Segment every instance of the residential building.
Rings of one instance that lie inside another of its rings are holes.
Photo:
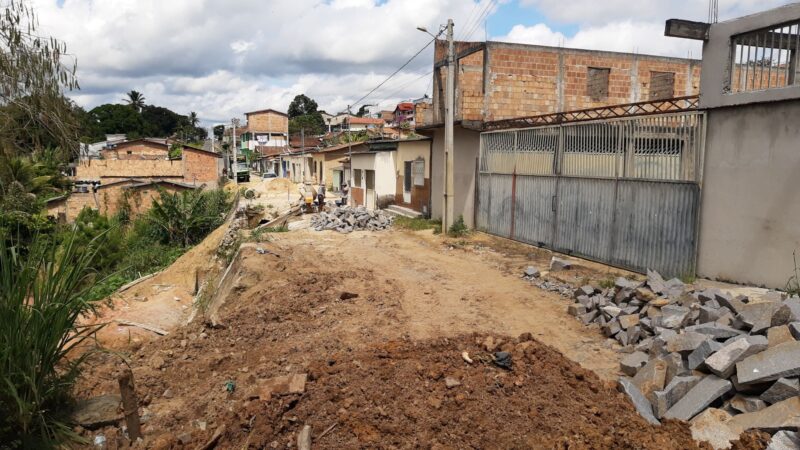
[[[331,132],[338,131],[342,129],[348,115],[346,112],[337,113],[336,115],[332,115],[326,112],[322,111],[321,115],[329,133]]]
[[[106,134],[105,140],[89,144],[80,144],[80,150],[79,159],[83,160],[88,159],[99,159],[101,150],[111,145],[125,141],[127,139],[125,134]]]
[[[350,131],[360,131],[380,129],[384,124],[384,120],[377,118],[361,117],[353,116],[349,116],[345,118],[343,126]]]
[[[66,195],[48,200],[46,206],[48,216],[52,217],[60,223],[73,223],[84,207],[96,210],[103,214],[110,216],[119,212],[123,207],[127,209],[131,217],[135,217],[149,210],[154,200],[160,196],[160,191],[171,193],[179,192],[187,190],[200,189],[200,186],[170,180],[156,179],[121,178],[104,184],[95,184],[79,186],[76,191]]]
[[[415,118],[414,114],[415,110],[413,102],[402,102],[398,103],[393,113],[394,117],[393,125],[402,128],[413,128]]]
[[[187,145],[180,145],[181,154],[179,158],[170,158],[170,146],[165,140],[144,138],[114,144],[100,151],[100,159],[80,160],[75,168],[75,173],[72,179],[77,184],[106,184],[123,179],[166,180],[200,186],[216,187],[222,175],[222,154]]]
[[[384,110],[379,113],[380,117],[384,122],[384,126],[392,126],[395,122],[395,115],[394,111],[386,110]]]
[[[456,64],[454,154],[454,171],[455,187],[453,195],[454,216],[462,216],[469,227],[473,225],[476,178],[476,165],[479,153],[479,133],[487,122],[618,104],[678,97],[698,94],[700,82],[700,62],[696,60],[635,54],[494,42],[456,42]],[[435,169],[431,176],[432,202],[432,217],[441,217],[444,205],[444,110],[446,71],[445,59],[446,45],[438,41],[434,59],[433,92],[430,119],[418,124],[415,129],[433,139],[433,165]]]
[[[245,113],[247,123],[245,128],[241,134],[241,143],[240,148],[246,149],[254,152],[263,147],[287,147],[289,138],[288,135],[288,115],[284,113],[271,109],[264,109]]]

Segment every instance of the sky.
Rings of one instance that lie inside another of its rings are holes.
[[[333,113],[345,110],[348,105],[370,104],[372,110],[393,109],[396,102],[431,94],[433,55],[430,45],[367,99],[360,99],[432,41],[431,36],[416,29],[423,26],[435,35],[448,18],[454,19],[456,40],[488,40],[698,58],[702,57],[700,42],[663,37],[665,19],[673,18],[706,21],[708,0],[31,0],[38,16],[40,34],[52,36],[66,43],[70,58],[77,58],[79,90],[67,94],[87,110],[104,103],[120,103],[130,89],[143,92],[147,103],[167,107],[183,115],[195,110],[205,126],[227,122],[250,111],[268,108],[285,111],[296,94],[305,94],[319,102],[319,108]],[[719,0],[721,21],[786,4],[791,0]]]

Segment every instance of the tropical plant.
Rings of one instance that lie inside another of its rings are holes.
[[[52,185],[53,175],[38,175],[44,170],[41,164],[32,162],[29,158],[17,157],[13,158],[0,158],[0,187],[4,193],[12,183],[17,183],[22,186],[25,192],[35,194],[39,194],[54,191],[54,186]]]
[[[94,241],[87,246],[79,247],[73,234],[60,245],[41,235],[23,252],[7,239],[0,239],[0,369],[0,442],[11,448],[52,448],[68,437],[76,438],[63,417],[72,385],[79,375],[82,364],[93,349],[87,341],[102,325],[80,325],[79,318],[94,312],[95,303],[87,300],[85,296],[91,274],[90,265],[99,243]]]
[[[4,141],[4,150],[16,152],[19,148],[9,148],[8,136],[18,136],[17,129],[22,125],[44,130],[63,148],[77,148],[78,134],[71,103],[64,98],[63,91],[80,88],[75,76],[76,66],[74,59],[71,65],[64,64],[62,60],[66,54],[66,45],[54,38],[42,36],[38,29],[38,21],[27,0],[4,0],[0,12],[0,105],[5,106],[0,111],[0,138]]]
[[[145,98],[143,94],[135,90],[132,90],[126,94],[128,97],[122,100],[126,102],[138,112],[140,112],[145,105]]]
[[[199,120],[198,116],[196,112],[192,111],[190,113],[188,117],[188,121],[191,127],[195,127],[199,124]]]
[[[223,222],[227,203],[226,194],[221,190],[206,192],[189,190],[173,193],[161,190],[159,199],[154,201],[147,217],[153,222],[162,233],[161,240],[163,244],[174,243],[186,247],[199,241]]]

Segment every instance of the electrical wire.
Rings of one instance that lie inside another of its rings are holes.
[[[474,33],[479,29],[481,24],[491,11],[496,0],[489,0],[489,1],[479,17],[476,23],[472,27],[468,34],[464,39],[465,41],[469,41]]]
[[[467,24],[471,23],[472,20],[474,16],[475,11],[477,7],[480,3],[480,0],[476,0],[478,1],[473,1],[473,7],[470,12],[470,13],[464,23]],[[459,31],[462,31],[456,36],[456,40],[460,40],[464,36],[464,32],[466,29],[466,27]]]
[[[444,30],[443,30],[425,45],[402,65],[390,75],[369,92],[351,105],[351,108],[358,106],[371,95],[380,88],[401,71],[432,44],[441,35]]]
[[[391,93],[384,96],[382,100],[377,103],[392,99],[393,97],[404,89],[423,78],[432,74],[433,69],[425,74],[415,78],[406,83]],[[427,87],[425,92],[427,94]]]

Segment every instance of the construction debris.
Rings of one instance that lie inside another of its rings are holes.
[[[311,217],[311,227],[317,231],[330,230],[335,230],[342,233],[349,233],[354,231],[367,230],[373,231],[380,230],[385,230],[391,227],[394,217],[380,210],[368,210],[362,206],[354,208],[347,206],[333,208],[330,212],[321,212]]]
[[[613,288],[601,289],[586,285],[572,291],[573,304],[568,308],[569,313],[585,324],[597,324],[605,335],[618,341],[627,355],[621,360],[620,369],[624,375],[618,384],[647,421],[666,419],[690,420],[699,427],[713,419],[731,416],[723,423],[733,431],[732,437],[752,428],[771,433],[795,426],[796,402],[800,402],[800,344],[794,331],[799,327],[800,298],[774,292],[757,300],[742,296],[735,297],[718,290],[697,290],[677,279],[665,280],[658,273],[649,271],[646,281],[638,282],[622,278],[616,280]],[[691,420],[712,409],[725,414],[704,415],[702,420]],[[726,439],[714,439],[713,445],[719,449],[718,443]],[[791,438],[780,435],[778,443]]]

